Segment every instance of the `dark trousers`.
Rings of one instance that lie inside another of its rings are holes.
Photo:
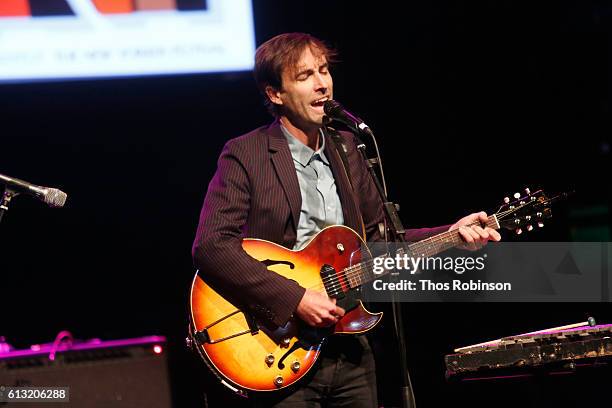
[[[301,407],[306,408],[331,407],[374,408],[378,406],[377,401],[375,363],[371,348],[365,336],[332,336],[324,347],[317,364],[309,375],[303,379],[294,387],[269,394],[254,396],[252,403],[254,407],[272,407],[276,408]]]

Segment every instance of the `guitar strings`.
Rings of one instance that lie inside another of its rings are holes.
[[[344,280],[348,282],[350,288],[357,286],[366,281],[368,279],[362,281],[362,276],[365,276],[365,273],[369,272],[374,262],[374,258],[348,267],[342,270],[344,273]],[[454,241],[459,234],[452,233],[458,229],[454,229],[419,242],[407,246],[411,253],[416,246],[425,244],[425,241],[430,241],[428,248],[431,248],[431,243],[443,244],[442,246],[455,243]],[[321,280],[322,284],[318,283],[318,284],[308,288],[311,289],[326,289],[326,285],[331,291],[337,291],[338,289],[342,289],[342,283],[340,278],[337,275],[328,277]],[[487,223],[487,226],[496,226],[493,217],[491,216]],[[442,237],[446,235],[452,237],[450,242],[447,238]],[[479,222],[475,222],[467,226],[478,225]],[[333,283],[331,286],[326,284]],[[435,249],[439,249],[438,245]],[[383,257],[389,255],[382,255]]]
[[[415,251],[416,247],[421,247],[427,244],[427,249],[431,249],[433,243],[435,251],[439,252],[440,247],[450,244],[454,245],[458,234],[453,234],[454,229],[412,244],[407,246],[411,252],[423,253],[423,256],[430,251]],[[349,287],[351,288],[362,283],[362,276],[365,276],[364,272],[369,272],[374,260],[373,259],[348,267],[342,270],[344,273],[344,280],[348,282]],[[336,275],[325,278],[318,284],[308,289],[326,289],[326,284],[334,282],[332,286],[328,286],[330,290],[335,291],[342,288],[343,285],[340,278]],[[531,203],[527,203],[520,207],[495,214],[498,220],[504,218],[509,214]],[[486,226],[491,227],[495,227],[496,225],[494,216],[490,216],[487,222]],[[467,226],[474,226],[481,223],[475,222]]]
[[[414,251],[415,248],[420,245],[427,245],[430,250],[432,243],[441,244],[454,244],[454,241],[458,234],[453,234],[456,229],[440,234],[437,236],[431,237],[425,240],[407,246],[411,252],[428,252],[426,251]],[[346,268],[344,270],[347,280],[351,281],[355,276],[360,277],[360,272],[365,268],[367,271],[374,261],[373,260],[369,260]],[[337,277],[333,277],[333,276],[322,280],[324,284],[336,278]],[[452,237],[451,241],[443,237],[446,233],[451,233]],[[495,224],[492,217],[487,224],[488,225],[494,226]],[[469,225],[476,225],[479,223],[476,222]],[[440,246],[436,245],[436,251]],[[427,243],[424,241],[430,241]]]

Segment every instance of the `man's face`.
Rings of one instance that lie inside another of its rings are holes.
[[[296,126],[304,130],[321,127],[324,114],[323,105],[326,100],[333,98],[333,81],[328,69],[328,63],[324,55],[314,56],[309,46],[303,52],[295,68],[291,69],[285,68],[282,74],[282,90],[270,90],[268,94],[273,103],[281,105],[281,115],[286,117]]]

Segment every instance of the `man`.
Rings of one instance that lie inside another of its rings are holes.
[[[265,239],[293,249],[300,249],[319,231],[327,225],[343,224],[365,234],[368,241],[381,241],[379,225],[384,219],[382,204],[350,133],[341,133],[347,149],[346,157],[348,168],[344,168],[341,156],[323,123],[325,101],[333,98],[333,81],[329,70],[334,54],[322,41],[304,33],[288,33],[272,38],[257,49],[255,60],[255,78],[275,121],[227,143],[219,159],[217,171],[209,186],[202,210],[193,250],[195,265],[205,273],[204,279],[226,296],[239,296],[244,307],[255,316],[266,323],[281,326],[294,314],[310,326],[322,327],[334,325],[346,312],[324,293],[301,287],[298,283],[267,270],[265,266],[248,255],[241,247],[241,239],[247,237]],[[356,407],[377,407],[374,361],[366,338],[353,336],[341,338],[333,336],[325,347],[319,365],[311,376],[292,389],[264,398],[264,404],[279,406],[294,406],[308,402]],[[481,226],[464,227],[478,220],[486,221],[486,213],[474,213],[462,219],[449,228],[459,228],[466,246],[476,248],[490,240],[500,240],[498,232]],[[416,241],[447,230],[449,226],[407,231],[407,241]]]

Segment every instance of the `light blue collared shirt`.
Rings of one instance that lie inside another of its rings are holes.
[[[344,223],[341,203],[337,191],[335,181],[329,162],[324,153],[325,141],[324,134],[320,134],[321,146],[316,152],[293,136],[282,124],[281,129],[287,140],[296,171],[301,193],[302,202],[299,220],[297,227],[297,238],[293,249],[300,249],[318,232],[327,226]]]

